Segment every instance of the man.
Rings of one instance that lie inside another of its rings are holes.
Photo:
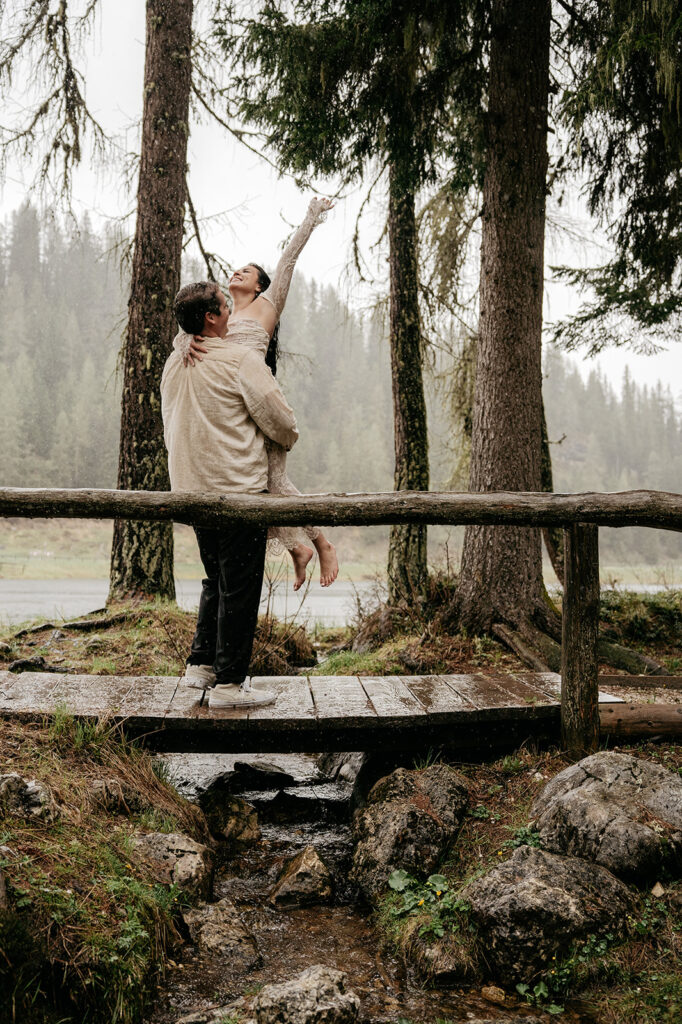
[[[289,451],[299,436],[294,415],[260,352],[225,340],[229,312],[223,291],[213,282],[201,282],[182,287],[175,299],[174,313],[186,333],[203,335],[205,351],[202,361],[187,369],[179,352],[173,352],[165,364],[161,383],[162,413],[172,489],[219,494],[234,492],[257,494],[266,492],[268,467],[265,440],[267,436]],[[247,677],[259,607],[264,568],[267,527],[235,522],[215,529],[195,528],[201,559],[205,570],[196,628],[184,679],[187,685],[209,690],[209,707],[246,707],[274,702],[276,694],[251,688]]]

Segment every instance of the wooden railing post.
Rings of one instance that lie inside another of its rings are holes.
[[[599,741],[598,676],[597,642],[598,638],[600,589],[599,574],[598,527],[575,522],[564,530],[565,564],[563,611],[561,707],[562,744],[571,756],[577,759],[597,749]]]

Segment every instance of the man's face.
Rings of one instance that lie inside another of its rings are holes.
[[[219,288],[215,296],[220,304],[220,310],[219,314],[207,313],[205,317],[203,336],[216,337],[224,338],[226,335],[229,316],[229,310],[224,293]]]

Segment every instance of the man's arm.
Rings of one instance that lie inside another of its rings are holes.
[[[246,353],[241,362],[239,374],[240,388],[249,414],[263,434],[287,450],[291,449],[299,436],[295,416],[270,370],[266,365],[261,353],[251,350]]]

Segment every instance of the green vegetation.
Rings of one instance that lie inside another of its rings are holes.
[[[0,804],[0,866],[7,885],[9,908],[0,912],[0,1004],[13,1007],[18,1020],[127,1024],[139,1020],[167,952],[178,940],[174,919],[187,898],[174,884],[161,884],[148,865],[136,857],[130,840],[136,831],[181,831],[203,842],[209,836],[201,813],[158,778],[148,754],[124,742],[106,723],[87,725],[73,721],[62,709],[47,729],[0,723],[1,772],[12,771],[47,784],[58,799],[60,812],[55,822],[18,818]],[[93,799],[91,783],[105,776],[126,786],[126,792],[134,794],[141,811],[129,814],[108,812]]]

